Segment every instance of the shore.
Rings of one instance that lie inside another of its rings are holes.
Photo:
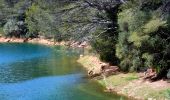
[[[29,38],[28,39],[20,38],[8,38],[1,36],[0,37],[0,43],[32,43],[45,45],[50,46],[67,46],[75,48],[89,48],[89,46],[87,42],[86,41],[82,42],[74,41],[65,41],[57,42],[53,40],[55,39],[51,39],[39,38],[31,38],[33,39]]]
[[[106,87],[106,90],[103,91],[109,92],[113,92],[119,94],[117,95],[121,95],[138,100],[168,100],[166,95],[170,95],[166,92],[169,90],[170,92],[170,83],[167,83],[167,81],[159,80],[161,81],[152,82],[146,81],[141,78],[141,74],[143,73],[126,73],[128,74],[121,73],[117,73],[119,74],[109,76],[104,79],[97,79],[97,81],[105,87]],[[39,38],[29,39],[26,41],[23,39],[14,38],[10,38],[0,37],[0,43],[25,43],[23,42],[32,43],[41,44],[49,46],[53,46],[58,45],[63,46],[68,45],[72,47],[82,47],[80,46],[86,44],[84,43],[80,44],[76,42],[54,42],[54,41],[49,39],[45,39]],[[78,62],[84,66],[87,70],[88,73],[91,69],[92,70],[96,73],[99,73],[101,68],[101,63],[104,63],[100,61],[97,56],[87,55],[85,56],[80,56],[80,59],[79,57]],[[112,90],[109,90],[110,89]]]
[[[26,40],[22,38],[10,38],[0,37],[0,43],[25,43],[23,42],[32,43],[41,44],[50,46],[57,45],[65,45],[68,43],[66,42],[55,42],[49,39],[35,38]]]
[[[105,87],[106,87],[106,92],[111,92],[119,94],[117,95],[122,95],[127,97],[131,99],[140,100],[168,100],[167,96],[169,95],[168,92],[168,91],[170,88],[170,83],[167,82],[162,80],[154,82],[150,82],[146,80],[145,80],[141,77],[143,73],[121,73],[120,71],[120,73],[113,75],[110,76],[103,79],[97,79],[97,81]],[[102,62],[96,56],[86,55],[88,56],[83,56],[77,61],[80,63],[89,71],[93,69],[95,73],[98,73],[100,70],[100,65]]]

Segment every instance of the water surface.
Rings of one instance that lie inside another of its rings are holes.
[[[82,66],[76,62],[79,54],[79,50],[77,48],[76,50],[72,49],[67,49],[63,47],[57,46],[59,47],[49,47],[42,45],[30,44],[4,43],[6,44],[0,44],[0,100],[119,100],[124,98],[113,94],[107,93],[103,93],[103,89],[100,85],[93,81],[87,80],[89,79],[84,78],[84,70]]]

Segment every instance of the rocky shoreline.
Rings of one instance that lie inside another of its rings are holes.
[[[66,42],[55,42],[49,39],[37,38],[32,38],[34,39],[28,38],[30,39],[20,38],[12,38],[0,37],[0,43],[34,43],[46,45],[52,46],[53,45],[66,45]]]
[[[151,83],[147,81],[142,81],[144,80],[140,78],[140,73],[134,74],[127,74],[119,73],[117,67],[118,66],[110,66],[109,64],[102,62],[98,59],[98,57],[90,55],[91,56],[86,56],[81,55],[78,61],[81,64],[86,68],[88,73],[91,78],[98,76],[102,76],[103,73],[101,68],[103,65],[104,71],[108,72],[105,70],[109,69],[108,73],[111,74],[115,73],[115,72],[119,74],[112,75],[108,77],[106,77],[106,79],[95,79],[106,88],[105,92],[111,92],[115,93],[119,95],[125,96],[133,100],[133,99],[138,100],[168,100],[162,95],[160,97],[156,94],[163,94],[167,89],[170,89],[170,84],[165,81],[161,80],[156,82]],[[31,39],[17,38],[12,38],[0,37],[0,43],[32,43],[45,45],[50,46],[58,46],[56,45],[62,46],[79,47],[88,48],[89,45],[85,42],[80,43],[80,42],[71,41],[65,42],[54,42],[54,41],[50,39],[36,38]],[[110,84],[106,84],[106,80]],[[121,82],[116,82],[116,81],[120,81]]]
[[[117,71],[117,73],[113,73],[113,75],[109,75],[108,77],[98,79],[94,78],[91,79],[96,79],[98,82],[104,86],[106,90],[103,91],[108,92],[110,92],[127,97],[131,100],[168,100],[165,95],[168,89],[170,89],[170,83],[169,83],[166,81],[162,80],[154,82],[151,82],[143,79],[144,73],[124,73]],[[97,56],[90,55],[86,55],[81,57],[79,57],[81,58],[77,61],[81,64],[86,68],[89,73],[92,69],[93,70],[93,74],[99,74],[103,65],[104,62],[101,62],[98,58]],[[114,72],[113,70],[112,72]]]
[[[76,47],[80,48],[84,48],[88,47],[88,43],[86,41],[82,42],[72,41],[65,41],[57,42],[52,39],[38,38],[31,38],[33,39],[29,38],[28,39],[24,38],[14,38],[16,37],[11,38],[3,37],[1,35],[0,39],[0,43],[32,43],[45,45],[50,46],[64,46],[75,47],[76,49]]]

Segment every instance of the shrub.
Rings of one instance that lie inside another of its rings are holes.
[[[15,19],[9,19],[5,25],[4,26],[3,30],[6,36],[18,35],[19,29],[17,22]]]

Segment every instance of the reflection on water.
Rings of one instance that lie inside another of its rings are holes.
[[[76,63],[76,54],[72,51],[73,52],[68,52],[68,50],[66,50],[60,47],[52,48],[45,47],[40,45],[24,44],[15,44],[13,47],[13,44],[1,44],[0,47],[1,48],[0,51],[0,82],[3,83],[9,83],[22,81],[32,79],[37,77],[48,76],[59,75],[63,75],[72,73],[76,73],[79,71],[81,71],[81,67],[80,65]]]
[[[76,62],[77,56],[79,51],[71,49],[67,49],[63,47],[48,47],[40,45],[26,44],[0,44],[0,100],[118,100],[122,97],[101,92],[103,88],[96,83],[83,78],[83,70],[81,65]]]

